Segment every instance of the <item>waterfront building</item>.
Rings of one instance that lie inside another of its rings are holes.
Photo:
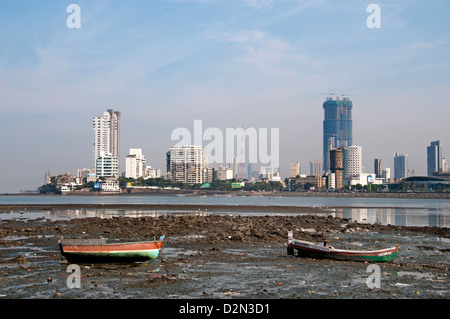
[[[442,162],[442,172],[448,172],[448,162],[445,157],[444,159],[443,157]]]
[[[129,155],[126,156],[125,161],[125,177],[128,178],[132,178],[136,179],[141,177],[145,177],[146,160],[142,152],[142,149],[136,148],[131,148],[129,152]]]
[[[167,154],[168,173],[170,171],[170,178],[173,182],[177,182],[189,184],[200,184],[205,182],[205,161],[203,151],[203,146],[187,145],[183,146],[172,146]]]
[[[329,97],[323,104],[324,113],[323,130],[323,170],[326,172],[330,170],[330,151],[335,148],[341,148],[353,145],[352,130],[352,113],[353,103],[347,98],[341,98],[336,93],[335,98]]]
[[[299,175],[300,175],[300,163],[298,160],[297,162],[289,164],[289,178],[294,178]]]
[[[374,171],[376,175],[377,178],[381,178],[382,176],[382,160],[380,159],[374,159]]]
[[[148,179],[151,178],[160,178],[162,177],[162,173],[160,169],[156,169],[151,166],[146,166],[146,168],[144,174],[144,178]]]
[[[321,176],[323,173],[323,162],[321,161],[310,161],[310,175]]]
[[[45,178],[44,185],[50,184],[52,175],[52,172],[50,168],[45,174]]]
[[[407,176],[408,168],[408,154],[401,154],[395,153],[394,156],[394,179],[398,180],[404,178],[409,177]]]
[[[115,156],[114,156],[110,153],[101,152],[99,157],[98,157],[96,161],[96,165],[95,169],[97,178],[98,177],[106,177],[115,178],[119,177],[119,159]]]
[[[427,147],[427,175],[432,177],[435,172],[439,172],[438,173],[443,171],[442,166],[442,146],[439,140],[431,142],[430,146]]]
[[[384,181],[385,182],[389,182],[391,177],[390,168],[386,168],[384,169],[383,169],[382,173],[382,177]]]
[[[110,154],[118,159],[120,158],[120,127],[121,113],[111,109],[107,109],[102,116],[97,116],[93,117],[94,143],[94,167],[96,167],[96,162],[102,152],[106,154]],[[120,166],[117,170],[120,171]]]
[[[303,174],[299,177],[295,178],[295,183],[299,189],[304,190],[318,190],[323,188],[327,186],[327,181],[328,183],[327,177],[323,176],[311,175],[303,175]],[[328,174],[332,176],[332,173]]]
[[[343,157],[343,150],[342,148],[338,148],[336,149],[330,150],[330,171],[335,174],[335,189],[339,189],[343,188],[343,172],[344,168]]]
[[[214,168],[213,171],[214,180],[229,180],[233,179],[233,172],[232,168],[225,166],[220,165],[218,168]]]
[[[259,177],[261,180],[272,181],[281,181],[281,179],[279,169],[278,167],[260,167],[260,170]]]
[[[343,159],[344,161],[344,178],[348,178],[352,176],[359,176],[362,172],[362,146],[351,145],[353,146],[344,147]]]
[[[82,169],[77,169],[77,175],[75,176],[81,180],[86,180],[91,174],[95,173],[95,170],[93,169],[84,168]]]

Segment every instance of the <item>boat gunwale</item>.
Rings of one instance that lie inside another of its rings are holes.
[[[398,244],[392,247],[375,250],[357,250],[339,249],[332,247],[328,246],[321,246],[315,243],[305,241],[297,240],[293,240],[289,245],[298,250],[306,250],[324,254],[347,255],[352,255],[356,256],[363,255],[377,255],[381,253],[391,252],[393,253],[398,252]],[[307,244],[304,246],[300,244]],[[295,243],[299,243],[296,245]]]

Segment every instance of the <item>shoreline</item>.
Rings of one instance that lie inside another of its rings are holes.
[[[126,192],[110,192],[98,193],[87,191],[73,192],[65,194],[16,193],[1,193],[0,197],[10,197],[35,196],[40,197],[95,196],[101,197],[118,196],[176,196],[180,195],[191,196],[223,196],[252,197],[250,196],[259,197],[328,197],[361,198],[388,198],[411,199],[450,199],[450,192],[363,192],[334,192],[318,191],[296,192],[254,192],[232,191],[194,190],[143,190],[139,189],[130,193]]]
[[[335,209],[351,208],[360,209],[394,209],[399,207],[391,206],[341,206],[294,206],[272,205],[235,205],[231,204],[227,205],[195,204],[0,204],[0,211],[5,210],[23,210],[30,209],[43,210],[66,209],[118,209],[141,210],[164,210],[185,211],[222,212],[234,212],[238,211],[249,212],[262,212],[305,213],[331,213]],[[403,209],[416,209],[414,210],[428,209],[425,207],[400,207]]]

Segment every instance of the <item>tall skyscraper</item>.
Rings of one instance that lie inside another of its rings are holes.
[[[341,98],[336,94],[335,99],[329,97],[323,104],[324,111],[323,132],[323,168],[326,172],[330,170],[330,150],[337,148],[341,148],[353,145],[352,132],[352,110],[353,106],[351,101],[347,98]]]
[[[401,154],[395,153],[394,156],[394,179],[399,179],[409,177],[407,176],[408,168],[408,155],[406,154]]]
[[[434,171],[435,172],[441,172],[443,171],[442,164],[442,146],[439,140],[431,142],[430,146],[427,147],[427,172],[428,176],[433,176]]]
[[[115,158],[116,156],[118,163],[120,158],[120,123],[121,113],[112,109],[108,109],[102,116],[95,116],[93,119],[94,141],[94,167],[96,167],[96,162],[102,152]],[[119,166],[119,172],[120,170],[120,164]]]
[[[197,184],[205,182],[205,174],[206,162],[204,158],[203,146],[186,145],[186,146],[172,146],[167,154],[167,165],[172,181],[190,184]]]
[[[375,173],[377,178],[381,178],[383,173],[382,172],[382,160],[380,159],[374,159],[374,173]]]
[[[343,156],[344,160],[344,177],[347,178],[353,176],[359,176],[362,172],[362,148],[361,146],[351,145],[353,146],[344,147],[344,152]]]

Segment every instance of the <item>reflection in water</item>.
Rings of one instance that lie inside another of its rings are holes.
[[[450,227],[450,217],[437,209],[418,209],[392,208],[333,208],[334,213],[333,216],[345,218],[361,223],[378,224],[385,225],[408,226]]]
[[[45,218],[52,220],[65,220],[81,218],[99,218],[128,217],[134,218],[143,217],[157,217],[167,215],[183,216],[187,215],[192,216],[205,216],[210,214],[205,212],[194,210],[196,211],[168,211],[160,210],[156,211],[148,210],[138,210],[116,209],[68,209],[66,210],[52,210],[45,213]]]
[[[450,222],[448,214],[438,209],[417,209],[395,208],[330,208],[328,211],[318,215],[327,216],[331,215],[335,217],[346,218],[361,223],[404,226],[423,226],[450,227]],[[53,210],[45,212],[45,218],[52,220],[66,220],[80,218],[102,218],[125,217],[157,217],[166,215],[185,216],[231,215],[250,216],[279,215],[293,215],[292,213],[268,212],[241,212],[237,211],[233,212],[209,212],[197,210],[170,211],[160,210],[139,210],[117,209],[68,209],[66,210]],[[298,215],[304,215],[304,213],[298,213]]]

